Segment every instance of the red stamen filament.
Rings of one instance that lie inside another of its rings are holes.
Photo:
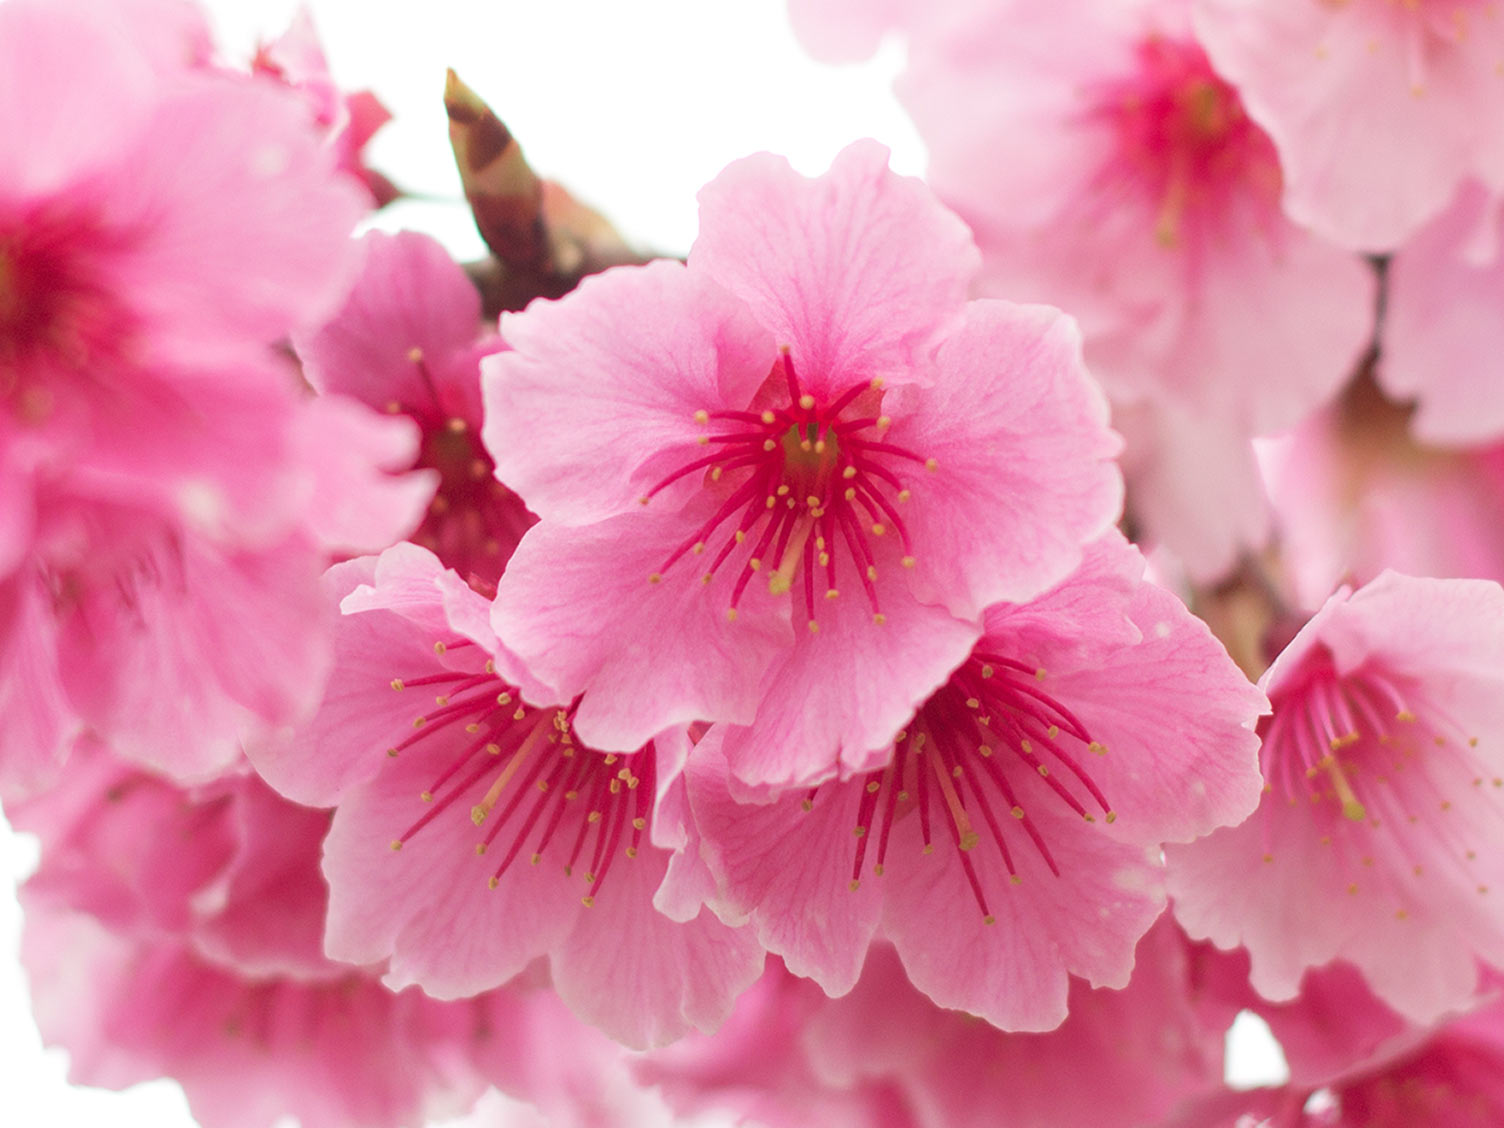
[[[817,630],[815,566],[825,569],[825,599],[839,598],[838,572],[853,568],[879,623],[883,621],[876,583],[877,563],[871,540],[894,531],[904,548],[904,566],[913,565],[912,537],[898,507],[909,495],[902,478],[887,464],[897,459],[934,469],[934,461],[885,439],[890,420],[867,412],[843,421],[841,414],[862,400],[875,404],[880,382],[852,384],[824,406],[802,388],[787,349],[775,364],[774,377],[781,367],[788,403],[758,412],[735,410],[697,413],[697,420],[723,429],[702,436],[702,444],[716,449],[674,470],[649,489],[642,499],[645,504],[668,486],[694,474],[706,475],[706,487],[728,491],[723,501],[693,534],[675,547],[649,579],[656,583],[689,553],[702,554],[728,520],[741,513],[731,536],[718,547],[703,578],[707,584],[739,546],[746,553],[730,591],[729,613],[732,618],[755,572],[768,571],[769,593],[779,596],[791,589],[801,571],[809,629]],[[745,474],[740,482],[727,481],[729,476]]]

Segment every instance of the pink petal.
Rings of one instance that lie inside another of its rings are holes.
[[[748,929],[730,929],[705,910],[687,924],[671,920],[653,907],[654,892],[666,873],[668,853],[650,846],[635,857],[618,862],[595,905],[580,915],[572,933],[551,961],[555,986],[561,998],[575,1014],[631,1048],[644,1049],[669,1043],[696,1029],[712,1033],[729,1015],[735,998],[762,974],[763,953]]]
[[[876,585],[884,622],[878,624],[862,592],[845,591],[836,600],[820,600],[818,633],[802,632],[763,675],[757,716],[750,725],[728,723],[723,737],[726,756],[738,781],[753,791],[807,786],[831,777],[869,770],[886,761],[894,736],[923,701],[964,661],[980,634],[976,624],[957,619],[942,608],[919,604],[903,589],[902,569],[882,560]]]
[[[296,97],[265,84],[204,78],[180,83],[158,109],[138,151],[124,158],[132,172],[109,186],[113,222],[143,232],[131,255],[121,258],[110,285],[132,294],[133,304],[154,327],[153,346],[190,361],[242,348],[245,342],[275,342],[296,327],[314,324],[328,316],[342,295],[351,264],[347,236],[363,209],[358,189],[337,174],[306,122],[306,112]]]
[[[917,181],[890,173],[886,148],[866,140],[845,148],[825,175],[812,181],[797,175],[784,159],[763,153],[732,164],[700,192],[701,232],[689,255],[690,270],[704,273],[744,301],[781,346],[789,346],[802,383],[818,398],[832,398],[852,385],[879,377],[893,384],[915,382],[921,357],[950,319],[959,314],[979,260],[968,229]]]
[[[429,406],[435,392],[425,385],[411,354],[417,349],[429,364],[440,366],[436,376],[447,374],[447,358],[468,350],[478,337],[483,319],[479,294],[462,269],[436,240],[416,232],[387,233],[372,231],[359,240],[363,256],[360,271],[343,307],[314,333],[294,342],[309,380],[319,391],[346,394],[382,411],[391,402]],[[446,380],[438,392],[455,400],[441,405],[442,410],[479,424],[481,416],[475,388]]]
[[[976,301],[967,306],[964,323],[938,348],[935,385],[920,392],[897,391],[890,441],[935,459],[935,471],[911,476],[913,501],[903,514],[922,564],[913,575],[920,598],[943,603],[956,615],[971,616],[990,603],[1028,599],[1067,575],[1080,560],[1080,545],[1098,536],[1116,520],[1122,501],[1122,482],[1112,459],[1122,444],[1106,426],[1107,404],[1081,364],[1079,333],[1073,321],[1048,307]]]
[[[713,902],[723,918],[737,923],[751,919],[759,943],[782,958],[792,974],[813,979],[832,997],[845,994],[855,986],[882,912],[882,880],[868,880],[852,891],[851,843],[863,784],[856,781],[823,790],[808,811],[790,795],[763,805],[736,803],[728,790],[727,768],[720,749],[722,730],[714,727],[696,748],[689,774],[691,801],[702,832],[707,863],[718,876],[724,893]]]
[[[699,274],[667,261],[610,270],[586,279],[570,296],[558,302],[535,301],[523,314],[504,317],[501,330],[511,350],[486,359],[482,364],[486,414],[483,438],[497,466],[497,476],[543,518],[573,525],[599,520],[632,507],[670,471],[699,454],[703,430],[696,413],[746,409],[776,358],[774,343],[741,305]],[[695,489],[688,478],[661,494],[658,506],[670,509]]]
[[[498,587],[492,621],[500,640],[559,701],[586,692],[574,723],[583,741],[602,750],[633,751],[665,728],[698,720],[751,720],[759,700],[757,680],[790,635],[787,606],[772,601],[729,622],[726,612],[726,578],[708,587],[682,565],[655,585],[647,578],[663,566],[665,549],[698,526],[695,517],[667,517],[652,511],[633,513],[574,530],[543,523],[525,535]]]
[[[1118,842],[1042,800],[1029,810],[1062,874],[1054,876],[1031,846],[1020,846],[1014,853],[1020,881],[1012,883],[996,851],[985,841],[970,855],[997,923],[985,924],[955,850],[938,849],[926,857],[913,818],[895,826],[887,874],[884,932],[895,943],[912,983],[939,1005],[966,1010],[1006,1030],[1053,1030],[1065,1017],[1069,972],[1097,986],[1121,987],[1128,982],[1133,965],[1133,946],[1165,907],[1160,874],[1151,851]]]
[[[58,11],[45,0],[22,1],[0,10],[0,120],[5,122],[6,142],[0,155],[0,180],[10,193],[22,198],[56,192],[90,172],[106,168],[122,158],[146,126],[151,111],[152,75],[145,61],[78,12]]]

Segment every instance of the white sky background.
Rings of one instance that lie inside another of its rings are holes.
[[[762,149],[783,153],[806,174],[817,174],[851,140],[870,135],[890,145],[897,170],[918,175],[924,166],[923,148],[888,88],[903,58],[892,43],[872,63],[837,69],[804,56],[788,29],[782,0],[430,0],[421,4],[391,0],[308,0],[338,81],[347,89],[372,88],[396,116],[367,151],[372,164],[426,201],[399,203],[379,219],[380,227],[412,227],[436,235],[459,257],[477,257],[483,249],[466,212],[449,150],[441,97],[446,67],[453,67],[508,123],[534,168],[607,214],[633,245],[676,255],[686,252],[696,232],[695,192],[733,159]],[[0,1099],[10,1128],[59,1128],[87,1124],[150,1128],[192,1128],[185,1101],[174,1084],[158,1081],[121,1094],[67,1087],[63,1053],[43,1050],[30,1016],[16,954],[21,917],[9,888],[35,866],[35,845],[12,834],[0,818]],[[227,56],[247,59],[255,43],[281,32],[298,0],[208,0]],[[1234,1079],[1250,1083],[1278,1075],[1265,1032],[1242,1024]]]

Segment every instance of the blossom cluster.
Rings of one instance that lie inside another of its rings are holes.
[[[1504,293],[1504,15],[1483,0],[1075,0],[1059,7],[1012,0],[790,0],[790,15],[812,54],[837,61],[899,36],[909,55],[897,89],[931,152],[925,181],[895,174],[880,143],[859,139],[812,178],[767,152],[733,162],[698,194],[700,232],[684,260],[637,255],[604,217],[536,175],[491,107],[451,72],[444,99],[459,176],[489,256],[465,265],[421,231],[353,233],[402,190],[365,162],[364,145],[388,117],[374,95],[337,87],[307,16],[245,61],[224,58],[192,0],[3,0],[0,31],[0,803],[42,858],[21,892],[36,1022],[86,1085],[174,1077],[205,1128],[415,1126],[499,1090],[559,1125],[666,1125],[683,1116],[779,1125],[1493,1125],[1504,1120]],[[1289,1062],[1284,1083],[1246,1091],[1223,1083],[1226,1032],[1242,1013],[1263,1018]]]

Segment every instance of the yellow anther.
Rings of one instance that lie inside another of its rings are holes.
[[[815,398],[810,394],[806,393],[801,396],[798,402],[800,407],[805,410],[811,410],[815,405]]]
[[[496,700],[497,705],[504,706],[511,703],[513,699],[509,692],[503,691],[497,695]]]
[[[873,621],[875,625],[882,626],[886,624],[886,618],[884,614],[880,613],[875,613],[873,616]]]
[[[881,522],[874,522],[871,527],[872,534],[876,536],[881,536],[885,535],[887,530],[886,525]]]
[[[582,897],[581,903],[585,908],[593,908],[595,904],[595,898],[589,894]]]
[[[906,502],[911,499],[912,495],[908,489],[901,489],[897,495],[897,500],[900,502]]]
[[[763,448],[764,452],[771,452],[776,448],[777,444],[774,439],[766,439],[763,444]]]
[[[435,642],[435,643],[433,648],[436,654],[443,655],[447,649],[446,645],[441,641]]]
[[[703,446],[709,444],[709,436],[705,435],[699,435],[697,439],[698,444]]]
[[[404,845],[400,840],[393,839],[390,844],[390,848],[394,851],[400,851]]]
[[[761,569],[761,559],[752,556],[747,563],[748,567],[753,571],[757,571]]]
[[[812,801],[806,797],[801,802],[802,811],[809,812],[812,808]]]
[[[993,749],[989,746],[984,744],[977,747],[978,754],[984,758],[990,757],[993,753]]]
[[[830,588],[825,593],[825,598],[828,600],[838,599],[839,593],[838,589]]]
[[[869,580],[875,581],[877,578],[877,568],[873,565],[867,565],[866,574]]]
[[[858,838],[866,836],[866,828],[863,826],[858,825],[858,826],[853,827],[853,835]]]
[[[737,610],[735,607],[727,608],[726,617],[728,622],[735,622],[737,618]]]
[[[399,750],[395,747],[390,747],[386,750],[389,757],[396,758],[399,754]]]
[[[983,921],[984,925],[994,925],[996,922],[996,916],[989,914],[983,917]]]
[[[648,582],[655,585],[661,583],[662,579],[661,573],[657,572],[649,573]]]
[[[937,461],[932,457],[925,460],[925,469],[930,472],[935,472],[937,468]]]
[[[859,888],[860,882],[858,879],[853,879],[849,882],[848,887],[849,891],[854,892]]]
[[[693,418],[695,422],[702,425],[708,423],[709,417],[708,412],[703,409],[695,411]]]
[[[885,415],[879,417],[876,422],[877,429],[885,430],[891,426],[892,421],[890,417]]]
[[[807,622],[809,633],[816,634],[819,632],[819,623],[815,620],[812,619]]]
[[[392,689],[396,691],[400,691],[404,689],[404,683],[402,679],[398,678],[394,678],[390,683]]]
[[[1025,817],[1025,813],[1022,807],[1016,805],[1011,808],[1011,813],[1014,818],[1021,820]]]

